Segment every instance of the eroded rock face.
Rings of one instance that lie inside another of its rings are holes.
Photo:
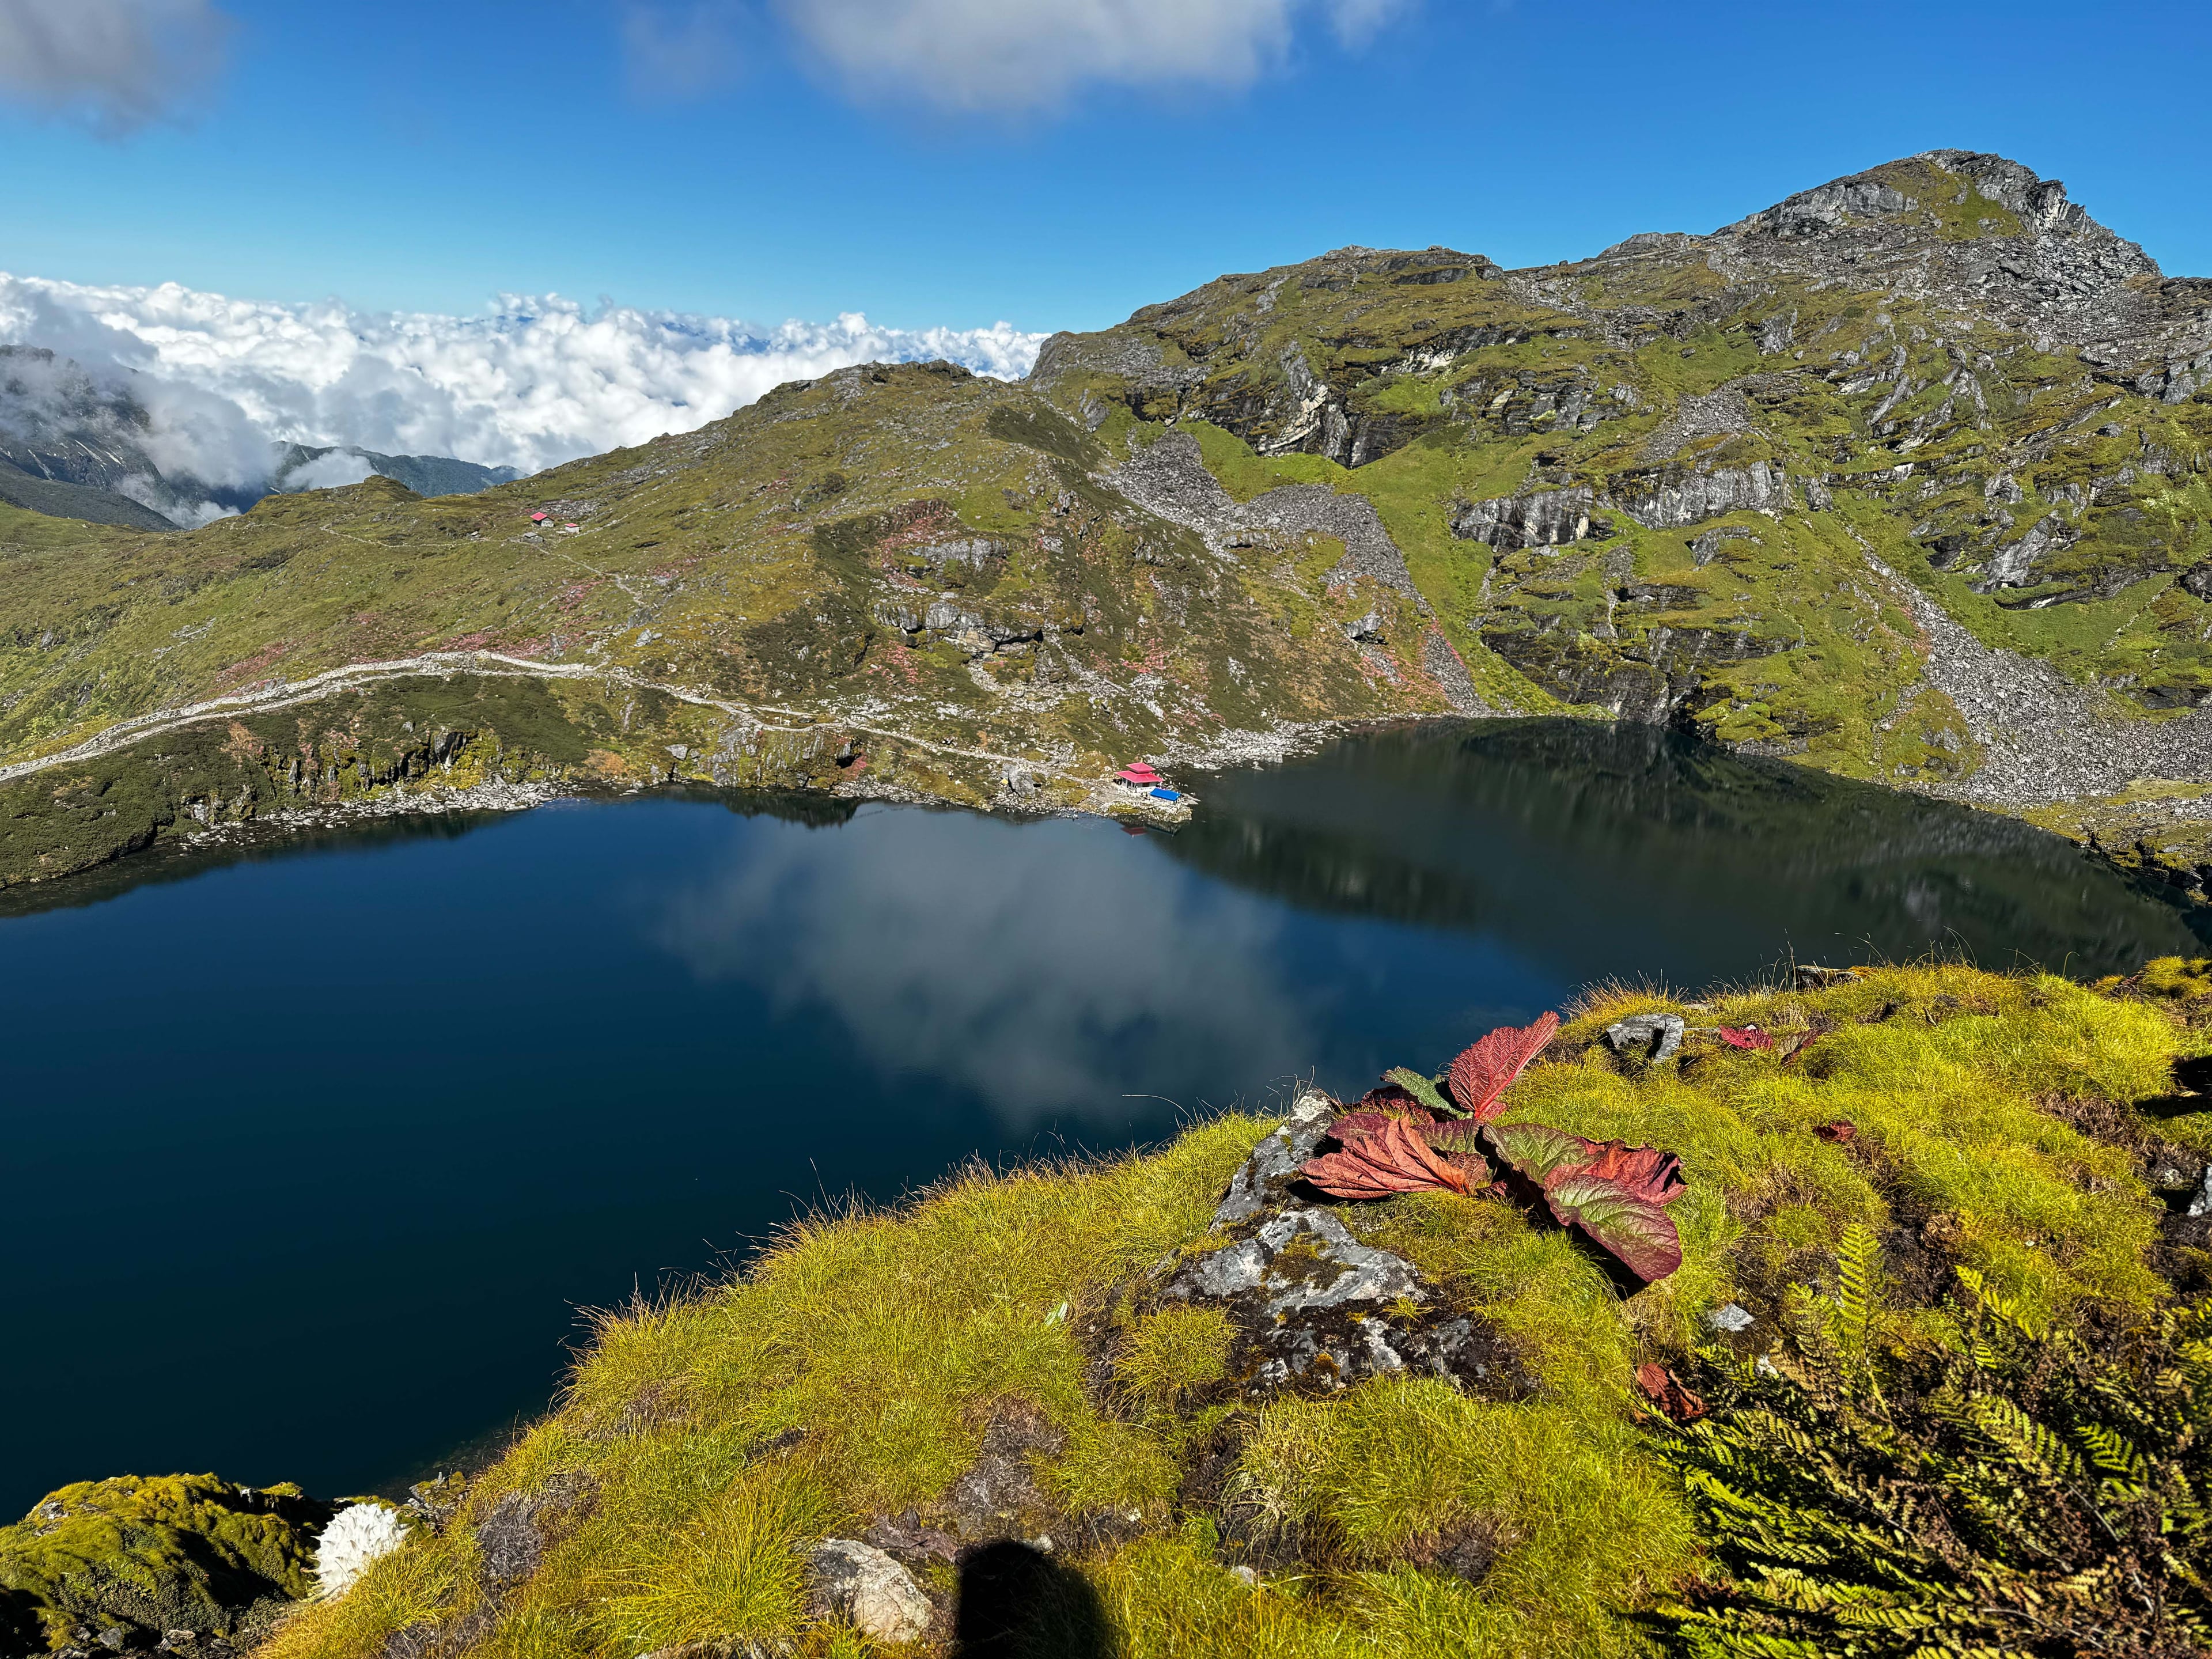
[[[1425,615],[1427,609],[1395,544],[1370,502],[1362,495],[1340,494],[1323,485],[1284,485],[1240,504],[1208,472],[1195,440],[1186,433],[1171,431],[1113,470],[1114,483],[1130,499],[1154,514],[1195,532],[1218,550],[1231,545],[1240,535],[1255,532],[1332,536],[1343,543],[1346,552],[1328,575],[1334,584],[1364,576],[1395,591]]]
[[[1325,1139],[1337,1108],[1327,1097],[1309,1091],[1235,1175],[1214,1218],[1214,1229],[1231,1234],[1231,1244],[1166,1268],[1143,1299],[1152,1304],[1216,1306],[1226,1311],[1237,1334],[1231,1361],[1231,1389],[1245,1398],[1259,1398],[1287,1389],[1328,1393],[1376,1374],[1434,1376],[1490,1397],[1515,1397],[1528,1386],[1517,1360],[1498,1334],[1483,1322],[1443,1308],[1436,1286],[1405,1258],[1360,1242],[1339,1208],[1302,1198],[1298,1170]]]
[[[1782,512],[1791,504],[1787,482],[1781,470],[1762,461],[1744,468],[1722,468],[1653,479],[1641,492],[1624,490],[1617,495],[1620,510],[1648,528],[1686,527],[1735,511]]]
[[[1454,536],[1481,542],[1500,551],[1537,546],[1553,546],[1611,533],[1608,526],[1593,517],[1595,495],[1589,487],[1540,491],[1468,503],[1456,509],[1449,523]]]

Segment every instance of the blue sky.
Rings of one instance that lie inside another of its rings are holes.
[[[1193,30],[1229,31],[1182,64],[1146,62],[1086,82],[1083,44],[960,79],[993,48],[989,14],[1017,3],[1048,14],[1159,0],[718,0],[645,9],[612,0],[392,0],[376,8],[262,0],[104,0],[185,19],[213,74],[180,62],[160,82],[182,107],[129,131],[41,107],[65,93],[0,84],[8,208],[0,269],[80,283],[160,283],[290,301],[341,295],[354,307],[478,313],[501,290],[775,320],[864,310],[877,324],[1095,328],[1220,273],[1294,260],[1335,245],[1449,245],[1517,264],[1586,254],[1637,229],[1707,229],[1825,179],[1939,144],[1997,150],[2067,182],[2075,198],[2177,274],[2212,274],[2212,118],[2201,92],[2212,63],[2212,15],[2198,5],[1458,3],[1438,0],[1182,0]],[[950,19],[927,56],[872,40],[869,19],[917,6]],[[1289,31],[1238,57],[1237,19],[1281,15]],[[9,17],[58,0],[0,0],[0,38]]]

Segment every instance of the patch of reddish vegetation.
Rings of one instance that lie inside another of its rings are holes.
[[[460,636],[449,641],[443,648],[450,650],[477,650],[489,648],[496,636],[490,631],[479,631]]]
[[[908,686],[919,685],[920,667],[913,659],[914,654],[908,647],[902,641],[889,643],[879,652],[872,652],[881,672],[899,674]]]
[[[260,651],[223,669],[216,675],[213,684],[218,690],[265,689],[266,682],[249,687],[240,687],[237,682],[258,675],[271,665],[285,652],[286,641],[279,641],[266,645]]]
[[[563,611],[574,611],[600,583],[598,580],[572,582],[560,589],[559,603]]]
[[[1358,653],[1359,668],[1364,676],[1370,681],[1381,681],[1395,686],[1403,685],[1407,675],[1393,654],[1377,647]]]
[[[902,547],[933,541],[948,530],[957,531],[961,528],[951,508],[942,501],[925,501],[912,503],[893,514],[891,528],[878,541],[878,553],[887,559]]]

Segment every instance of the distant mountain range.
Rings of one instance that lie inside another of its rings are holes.
[[[222,509],[243,511],[267,494],[315,486],[325,478],[349,484],[369,476],[390,477],[422,495],[471,494],[521,477],[515,469],[488,467],[446,457],[392,456],[356,447],[270,444],[265,470],[251,483],[211,483],[185,470],[163,470],[148,447],[157,442],[154,416],[129,391],[103,385],[81,365],[43,349],[0,345],[0,501],[37,513],[134,529],[162,530],[193,527]],[[359,465],[317,469],[334,455]]]
[[[579,777],[775,781],[1024,806],[1102,805],[1121,762],[1259,753],[1320,722],[1434,714],[1585,716],[1673,725],[1740,750],[2010,811],[2104,844],[2179,887],[2212,890],[2212,281],[2172,277],[2028,168],[1996,155],[1942,149],[1820,185],[1709,234],[1642,234],[1583,261],[1516,271],[1452,249],[1341,249],[1298,264],[1222,278],[1100,332],[1053,337],[1025,382],[981,380],[950,363],[859,366],[781,388],[720,423],[565,465],[470,499],[422,502],[379,480],[155,543],[81,526],[69,556],[0,561],[0,762],[58,753],[212,696],[319,696],[366,661],[385,674],[451,675],[455,652],[500,675],[528,663],[590,735],[556,739],[538,707],[538,757]],[[285,736],[282,770],[222,782],[223,811],[374,788],[428,760],[350,761]],[[114,491],[120,447],[76,459],[64,481]],[[345,742],[379,743],[368,714]]]

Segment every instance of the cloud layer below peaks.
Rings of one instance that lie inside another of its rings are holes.
[[[788,322],[769,328],[725,319],[508,295],[486,317],[359,312],[337,303],[286,304],[236,300],[179,287],[91,287],[0,273],[0,343],[47,348],[79,363],[150,411],[155,428],[144,446],[167,472],[189,473],[213,485],[250,485],[267,472],[271,442],[351,446],[388,453],[442,455],[527,471],[719,420],[786,380],[812,379],[854,362],[950,359],[981,374],[1011,379],[1026,374],[1045,336],[1012,328],[892,330],[849,313],[830,323]]]

